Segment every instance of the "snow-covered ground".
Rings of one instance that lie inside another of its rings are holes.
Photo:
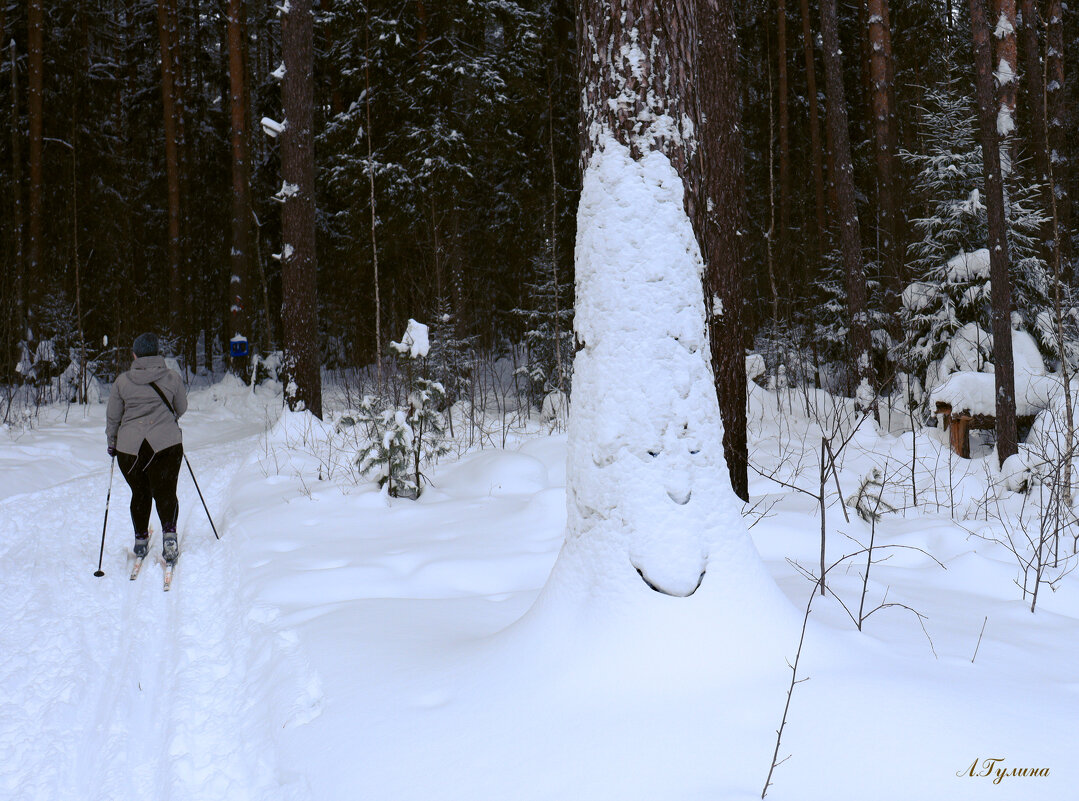
[[[420,501],[388,499],[349,472],[341,438],[310,417],[280,413],[280,395],[226,383],[194,392],[184,424],[187,451],[222,538],[216,542],[185,469],[180,479],[182,555],[172,592],[161,593],[161,567],[149,564],[135,584],[127,579],[128,492],[119,475],[114,479],[102,578],[94,578],[110,467],[104,448],[104,405],[46,409],[33,428],[0,432],[0,798],[21,801],[77,799],[471,801],[758,799],[769,768],[811,584],[788,559],[812,571],[820,560],[820,522],[815,499],[752,473],[751,535],[785,601],[761,620],[761,599],[718,587],[712,571],[690,599],[666,598],[602,619],[548,595],[533,609],[559,552],[566,522],[565,437],[530,429],[510,436],[506,449],[475,450],[440,464]],[[1079,576],[1063,577],[1054,593],[1043,587],[1034,615],[1016,588],[1016,557],[992,540],[1003,524],[978,512],[992,495],[995,516],[1017,522],[1023,496],[996,491],[983,447],[969,463],[950,460],[936,433],[883,435],[866,423],[842,453],[838,479],[847,498],[874,466],[883,470],[890,511],[876,526],[875,545],[912,547],[879,552],[868,581],[866,607],[897,603],[870,616],[859,633],[835,597],[814,600],[790,710],[768,799],[1066,799],[1075,795],[1074,724],[1079,718]],[[750,406],[751,460],[766,474],[815,492],[820,436],[804,414],[805,395],[753,389]],[[829,563],[867,543],[871,527],[839,507],[831,481],[827,514]],[[830,588],[857,615],[865,562],[861,556],[829,573]],[[1002,768],[1048,769],[1048,776],[982,776],[987,758]]]

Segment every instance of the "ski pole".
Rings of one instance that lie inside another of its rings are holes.
[[[95,577],[102,577],[105,575],[101,568],[102,564],[108,513],[111,496],[111,488],[113,479],[115,464],[115,455],[111,460],[109,483],[106,501],[103,527],[101,543],[99,554],[99,562],[97,571],[94,574]]]
[[[213,531],[216,539],[220,539],[213,521],[196,479],[192,468],[185,452],[184,458],[197,491]]]

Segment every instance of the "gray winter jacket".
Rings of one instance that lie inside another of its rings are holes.
[[[181,432],[175,418],[149,382],[155,382],[172,405],[177,416],[183,415],[188,406],[185,388],[179,375],[165,366],[164,357],[158,355],[135,358],[130,370],[120,375],[113,384],[107,407],[106,433],[109,446],[122,453],[137,454],[145,439],[156,452],[182,442]]]

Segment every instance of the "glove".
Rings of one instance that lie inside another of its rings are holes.
[[[110,445],[107,449],[107,452],[110,457],[115,457],[117,453],[117,451],[115,447]]]

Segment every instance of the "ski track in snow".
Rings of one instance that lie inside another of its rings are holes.
[[[106,468],[33,494],[17,495],[0,501],[4,538],[0,543],[0,711],[0,797],[28,801],[139,799],[300,800],[309,796],[304,781],[283,785],[276,774],[273,732],[281,728],[279,696],[282,665],[293,665],[283,639],[249,612],[222,512],[230,478],[255,445],[251,436],[218,448],[196,450],[191,459],[222,539],[216,542],[185,466],[180,481],[180,557],[171,592],[163,593],[160,532],[153,534],[150,553],[136,582],[128,581],[131,540],[127,490],[118,472],[114,481],[102,578],[93,578],[108,472]]]

